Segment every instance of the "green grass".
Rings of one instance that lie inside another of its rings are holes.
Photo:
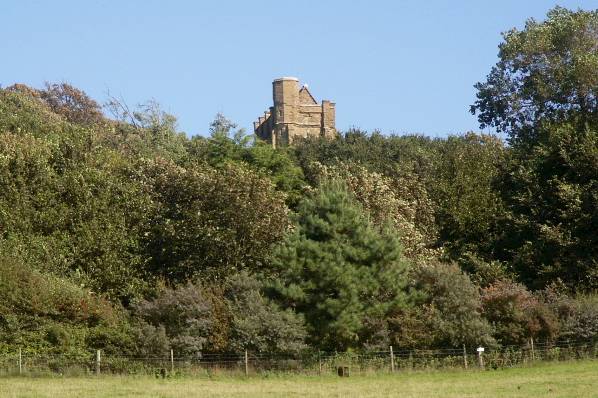
[[[56,377],[28,378],[9,377],[0,379],[0,396],[4,398],[23,397],[59,397],[63,398],[80,397],[90,398],[105,397],[226,397],[231,396],[254,397],[470,397],[598,397],[598,361],[579,361],[581,362],[547,363],[526,367],[487,371],[457,371],[421,372],[356,376],[343,379],[331,376],[255,376],[247,378],[219,377],[210,379],[189,377],[165,380],[146,377],[116,376],[69,378]]]

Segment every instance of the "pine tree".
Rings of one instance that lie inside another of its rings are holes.
[[[299,205],[296,228],[275,251],[273,263],[279,275],[274,289],[285,304],[305,316],[312,344],[324,349],[346,350],[372,343],[372,336],[385,336],[379,330],[388,314],[404,304],[407,264],[402,255],[401,246],[396,235],[388,229],[380,229],[371,224],[362,210],[341,183],[327,181],[320,188],[313,196],[302,201]]]

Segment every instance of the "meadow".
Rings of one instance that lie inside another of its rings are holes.
[[[127,376],[75,377],[10,377],[0,378],[0,396],[8,398],[84,397],[88,398],[111,397],[228,397],[232,396],[255,397],[461,397],[538,397],[542,396],[557,397],[598,397],[598,361],[579,361],[575,362],[543,363],[532,366],[483,371],[475,370],[465,371],[403,372],[392,374],[378,374],[354,376],[343,378],[332,376],[308,376],[273,374],[255,375],[247,378],[219,376],[211,378],[195,378],[187,377],[167,379]]]

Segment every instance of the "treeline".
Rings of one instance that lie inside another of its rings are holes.
[[[176,120],[152,101],[133,109],[113,98],[104,107],[69,84],[49,84],[42,90],[16,84],[0,91],[0,353],[21,346],[31,351],[81,354],[96,348],[120,355],[144,356],[163,355],[172,348],[180,355],[235,352],[246,349],[271,354],[295,353],[308,349],[345,351],[388,347],[421,348],[526,344],[530,338],[550,343],[560,339],[594,339],[598,338],[598,185],[598,37],[598,13],[552,9],[544,22],[528,21],[524,30],[506,32],[497,63],[479,89],[472,109],[483,127],[492,126],[509,137],[506,143],[495,136],[471,133],[434,139],[417,135],[393,136],[350,130],[335,140],[311,139],[285,149],[275,149],[247,135],[220,114],[211,125],[208,136],[189,137],[177,129]]]

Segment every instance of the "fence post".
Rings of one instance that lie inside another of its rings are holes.
[[[535,355],[534,346],[534,342],[533,337],[530,337],[531,351],[532,357],[532,361],[535,361]]]
[[[248,352],[249,351],[245,350],[245,375],[248,376]]]
[[[18,357],[19,375],[23,374],[22,373],[22,348],[19,347]]]
[[[467,369],[468,369],[468,365],[467,356],[466,347],[464,343],[463,346],[463,352],[464,368]]]
[[[477,350],[478,354],[479,365],[481,369],[484,369],[484,365],[483,356],[484,348],[479,346]]]
[[[392,345],[388,348],[390,348],[390,352],[391,366],[391,372],[394,373],[395,369],[395,363],[394,358],[393,347]]]
[[[170,351],[171,373],[174,373],[174,353],[172,348]]]
[[[101,350],[98,349],[96,352],[96,375],[98,375],[99,376],[101,372]]]
[[[321,375],[322,371],[322,365],[321,356],[321,352],[322,351],[318,350],[318,359],[319,371],[318,375]]]

